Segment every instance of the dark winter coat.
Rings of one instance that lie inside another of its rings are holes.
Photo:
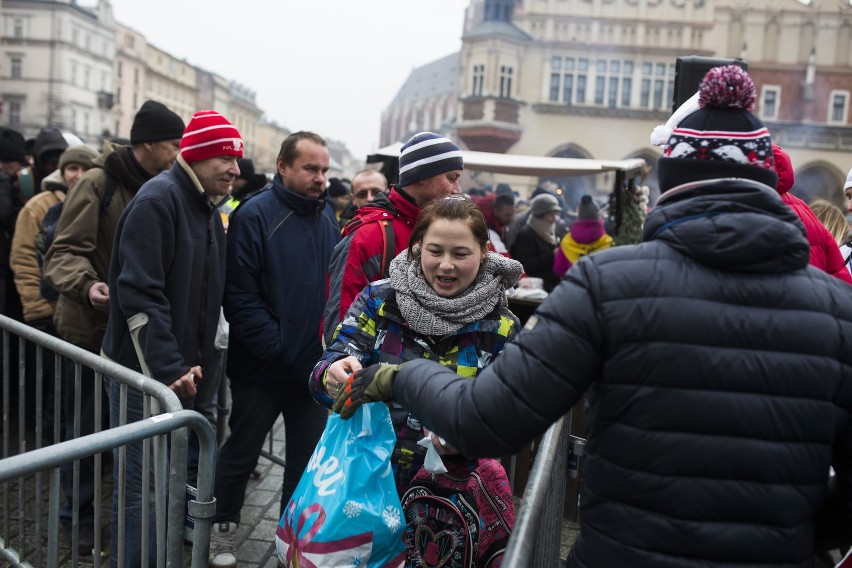
[[[339,227],[335,218],[324,213],[327,200],[306,197],[284,187],[277,176],[271,185],[242,203],[230,218],[228,235],[227,274],[224,313],[230,325],[227,367],[229,379],[276,385],[303,384],[322,353],[320,330],[325,297],[325,279],[332,251],[339,238]]]
[[[103,347],[106,356],[123,365],[140,371],[140,366],[129,332],[127,319],[139,313],[147,314],[149,321],[141,329],[139,337],[142,353],[154,379],[170,385],[197,364],[206,369],[212,355],[224,287],[225,253],[225,233],[218,210],[188,174],[180,156],[174,166],[145,183],[126,207],[118,222],[109,273],[110,311]]]
[[[527,276],[541,278],[543,282],[543,286],[546,291],[551,291],[559,281],[559,277],[553,271],[555,251],[559,244],[549,244],[534,231],[529,224],[521,229],[509,250],[511,257],[521,262]]]
[[[424,360],[411,363],[396,375],[394,398],[466,455],[494,456],[512,454],[558,419],[586,392],[588,443],[580,505],[581,534],[571,551],[569,567],[690,568],[811,567],[814,545],[814,519],[825,498],[829,465],[837,471],[841,505],[852,511],[852,298],[847,284],[807,264],[810,248],[801,223],[770,186],[743,179],[685,186],[649,214],[641,245],[616,247],[580,259],[495,362],[470,383]]]

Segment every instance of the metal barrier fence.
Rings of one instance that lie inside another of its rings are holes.
[[[517,512],[515,525],[503,561],[504,568],[556,568],[564,565],[560,555],[562,536],[563,513],[567,476],[576,477],[586,440],[570,434],[573,413],[569,412],[549,428],[538,445],[536,455],[524,493],[522,505]]]
[[[186,510],[195,518],[191,566],[201,568],[207,566],[211,518],[214,514],[213,481],[217,443],[211,425],[199,413],[184,410],[177,396],[168,387],[141,374],[6,317],[0,316],[2,335],[2,455],[0,461],[0,558],[16,566],[59,566],[61,555],[75,567],[79,562],[80,461],[93,456],[94,567],[102,564],[102,529],[110,523],[111,514],[103,515],[101,509],[107,502],[103,493],[102,452],[118,447],[118,459],[114,466],[121,481],[117,488],[118,529],[109,533],[117,545],[119,565],[124,565],[124,532],[126,521],[124,476],[127,472],[126,445],[142,441],[142,470],[141,519],[155,518],[154,535],[148,534],[147,523],[143,522],[140,537],[142,566],[148,566],[147,543],[152,537],[156,543],[156,566],[183,567]],[[65,486],[66,506],[71,504],[70,552],[60,551],[59,511],[63,501],[60,489],[60,466],[72,469],[70,488]],[[104,379],[117,382],[118,401],[110,401],[119,410],[120,426],[101,431]],[[197,497],[187,501],[188,426],[199,439]],[[72,438],[61,442],[63,388],[74,396],[71,415],[63,418],[74,425]],[[94,402],[94,433],[81,437],[81,403],[89,395]],[[131,390],[142,394],[142,421],[127,423],[127,393]],[[93,391],[83,389],[83,372],[94,374]],[[48,494],[43,494],[43,472],[51,469]],[[44,435],[44,421],[52,424],[52,435]],[[54,410],[45,414],[42,407],[52,400]],[[17,437],[17,448],[11,441],[13,432]],[[10,372],[16,362],[19,373]]]

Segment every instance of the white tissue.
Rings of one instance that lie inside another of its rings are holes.
[[[418,442],[419,446],[426,448],[427,452],[425,457],[423,466],[426,471],[434,474],[447,473],[447,470],[441,458],[436,449],[435,449],[430,436],[426,436]],[[438,437],[442,444],[445,443],[443,439]]]

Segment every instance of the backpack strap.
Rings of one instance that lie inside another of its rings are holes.
[[[101,198],[101,202],[99,210],[99,216],[104,216],[111,203],[116,189],[117,183],[115,178],[108,170],[104,169],[107,181],[103,197]]]
[[[388,220],[381,220],[380,223],[383,228],[382,270],[382,277],[387,278],[389,274],[389,267],[391,262],[395,255],[395,235],[392,222]]]

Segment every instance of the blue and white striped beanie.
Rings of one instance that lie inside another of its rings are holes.
[[[422,180],[444,173],[455,170],[463,170],[464,166],[460,148],[450,140],[432,132],[421,132],[410,138],[402,147],[399,159],[399,186],[404,187]]]

